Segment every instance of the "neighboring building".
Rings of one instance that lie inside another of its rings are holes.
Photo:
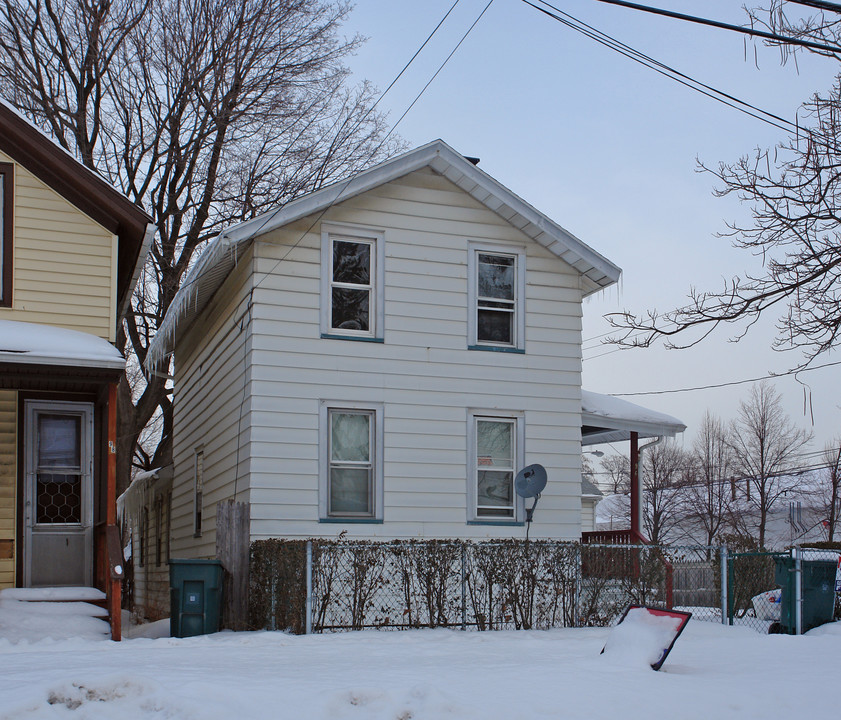
[[[126,576],[124,585],[125,605],[142,618],[154,621],[170,615],[170,583],[168,562],[170,558],[170,528],[172,485],[172,467],[163,468],[141,473],[134,477],[128,489],[117,499],[118,515],[124,550]]]
[[[513,491],[514,474],[528,463],[543,463],[550,477],[531,527],[531,537],[578,539],[581,534],[581,299],[616,282],[621,270],[439,140],[225,231],[211,243],[185,279],[150,349],[148,362],[164,367],[171,352],[175,354],[172,526],[172,556],[214,556],[216,504],[228,498],[251,504],[250,539],[346,535],[350,538],[524,537],[525,507]]]
[[[154,230],[145,213],[4,104],[0,105],[0,440],[0,587],[83,586],[108,590],[111,603],[119,601],[119,585],[108,566],[119,576],[119,543],[114,544],[116,515],[115,490],[116,388],[126,362],[113,345]]]
[[[581,524],[582,526],[582,534],[595,531],[596,529],[596,507],[603,498],[603,494],[588,475],[583,474],[581,484],[582,510]]]

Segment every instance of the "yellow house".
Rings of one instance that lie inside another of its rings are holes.
[[[101,178],[81,164],[6,105],[0,101],[0,588],[78,587],[104,590],[112,618],[112,636],[119,638],[119,602],[122,558],[116,527],[115,471],[116,463],[116,390],[126,362],[113,344],[155,230],[147,214]]]

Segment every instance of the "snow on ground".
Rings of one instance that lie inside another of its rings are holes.
[[[708,720],[836,717],[837,713],[837,665],[841,652],[841,623],[822,627],[802,637],[762,635],[751,630],[690,621],[659,673],[621,653],[599,654],[612,630],[602,628],[523,632],[471,632],[428,630],[291,636],[281,632],[222,633],[193,639],[132,639],[117,643],[84,637],[46,640],[7,637],[0,607],[0,719],[9,720],[45,718],[114,719],[169,718],[195,720],[267,718],[376,720],[563,718],[595,720],[670,718]]]

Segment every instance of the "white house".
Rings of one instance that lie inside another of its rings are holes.
[[[487,538],[524,536],[525,507],[513,490],[514,473],[529,463],[542,463],[550,477],[531,527],[531,537],[579,539],[582,528],[581,453],[582,431],[581,350],[582,299],[618,281],[620,269],[439,140],[225,231],[210,244],[186,278],[149,352],[149,363],[163,369],[174,352],[174,443],[171,527],[173,556],[213,556],[216,504],[230,498],[249,503],[251,540],[273,537],[432,538]]]

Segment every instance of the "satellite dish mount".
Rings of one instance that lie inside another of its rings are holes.
[[[515,491],[520,497],[527,498],[533,497],[534,501],[531,508],[526,508],[526,521],[529,526],[533,519],[533,514],[538,500],[547,482],[547,474],[545,468],[539,464],[532,464],[519,471],[514,482]],[[527,527],[527,538],[528,536],[528,525]]]

